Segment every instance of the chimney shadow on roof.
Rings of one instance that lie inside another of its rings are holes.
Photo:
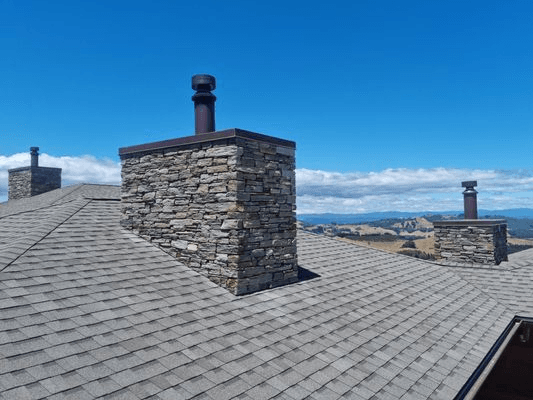
[[[298,282],[301,282],[309,280],[320,277],[320,275],[302,267],[298,266]]]

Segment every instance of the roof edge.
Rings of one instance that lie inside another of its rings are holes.
[[[473,400],[486,379],[492,370],[498,359],[505,349],[507,345],[523,322],[533,323],[533,318],[516,315],[514,317],[496,341],[474,372],[454,398],[454,400]]]
[[[126,147],[119,148],[119,156],[123,156],[150,151],[174,148],[193,144],[217,141],[234,138],[241,138],[264,142],[295,149],[297,144],[293,141],[235,128],[230,129],[224,130],[167,140]]]

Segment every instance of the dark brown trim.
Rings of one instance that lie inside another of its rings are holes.
[[[36,166],[38,167],[32,166],[25,166],[27,167],[22,167],[10,169],[9,168],[8,173],[14,172],[29,171],[48,171],[57,170],[61,171],[62,170],[61,168],[49,167],[44,167]]]
[[[235,128],[225,130],[185,137],[150,143],[119,148],[119,156],[123,156],[155,150],[160,150],[179,147],[198,143],[213,142],[233,138],[243,138],[282,146],[292,148],[296,148],[296,143],[291,141]]]

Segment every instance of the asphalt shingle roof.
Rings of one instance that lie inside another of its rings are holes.
[[[516,309],[512,300],[516,269],[508,269],[506,296],[489,295],[491,280],[482,282],[465,271],[371,249],[304,232],[298,232],[298,264],[320,277],[237,298],[149,243],[120,228],[119,188],[84,184],[2,206],[0,220],[0,398],[11,399],[121,399],[268,399],[272,398],[295,399],[450,399],[458,392],[518,310],[533,310],[533,301]],[[520,276],[531,278],[526,265]]]
[[[449,267],[450,270],[458,274],[503,304],[505,304],[513,310],[517,315],[526,316],[533,316],[533,249],[530,249],[509,255],[509,261],[500,263],[501,268],[480,268],[454,267]]]

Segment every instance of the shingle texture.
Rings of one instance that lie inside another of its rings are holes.
[[[509,262],[502,262],[498,267],[487,268],[477,271],[473,268],[461,266],[457,266],[449,267],[449,270],[453,271],[461,276],[502,303],[507,305],[519,315],[526,316],[533,316],[533,249],[529,249],[508,256]]]
[[[533,311],[533,300],[521,297],[531,287],[520,280],[531,278],[529,261],[517,261],[516,268],[505,270],[505,288],[497,297],[489,293],[497,275],[485,281],[476,279],[480,269],[465,271],[374,250],[307,233],[298,232],[298,265],[320,277],[238,298],[149,243],[120,228],[119,188],[83,184],[2,206],[0,218],[0,399],[182,399],[305,399],[450,399],[458,392],[516,313]]]

